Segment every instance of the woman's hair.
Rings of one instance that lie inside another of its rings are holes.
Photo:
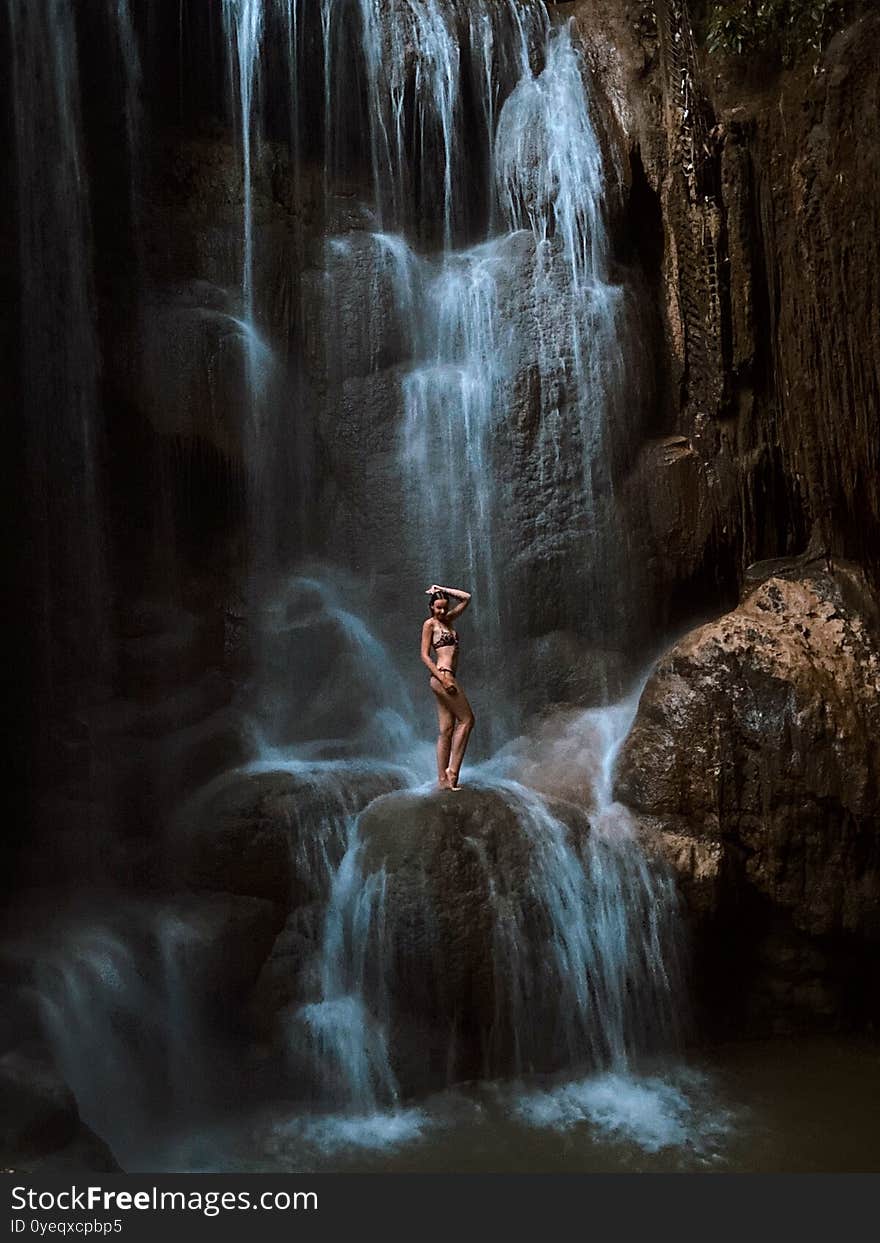
[[[429,615],[433,615],[433,606],[436,601],[440,599],[444,599],[448,601],[449,597],[446,593],[440,591],[436,591],[431,594],[428,603],[429,611]]]

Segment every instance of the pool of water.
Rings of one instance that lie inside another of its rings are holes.
[[[236,1123],[202,1126],[166,1148],[158,1162],[163,1169],[185,1171],[390,1172],[880,1172],[880,1044],[832,1038],[752,1042],[726,1046],[678,1062],[658,1061],[634,1073],[468,1086],[373,1116],[304,1115],[280,1104]],[[141,1168],[157,1168],[156,1156]]]

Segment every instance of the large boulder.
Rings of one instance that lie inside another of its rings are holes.
[[[0,1093],[3,1103],[0,1119],[0,1160],[5,1168],[21,1172],[99,1171],[119,1173],[119,1167],[106,1146],[81,1122],[74,1097],[41,1047],[32,1044],[5,1053],[0,1059]]]
[[[758,1024],[783,1027],[797,1021],[840,1020],[873,991],[863,976],[865,950],[880,940],[880,657],[874,606],[861,574],[846,566],[832,572],[781,562],[754,569],[752,588],[735,611],[690,633],[663,657],[646,685],[633,728],[618,761],[617,796],[634,810],[647,836],[675,865],[693,915],[718,936],[708,963],[726,1010],[740,989],[730,971],[746,985],[748,1016]]]
[[[451,1079],[522,1069],[541,1048],[552,1058],[553,1039],[530,1041],[529,1032],[543,1021],[548,998],[537,995],[549,975],[541,970],[551,932],[542,886],[541,851],[555,832],[576,851],[590,831],[586,814],[574,806],[553,800],[524,799],[513,787],[468,787],[457,793],[396,793],[375,801],[361,816],[362,866],[371,898],[375,953],[367,953],[364,984],[374,1009],[388,1011],[392,1061],[403,1089],[424,1088]],[[542,822],[543,840],[536,831],[535,807],[545,808],[553,827]],[[537,989],[526,1010],[518,1006],[522,986]]]
[[[197,889],[254,896],[293,907],[327,896],[332,871],[345,851],[349,818],[373,799],[401,786],[400,772],[391,767],[348,763],[336,766],[324,764],[269,771],[238,770],[211,783],[178,815],[175,829],[182,880]]]

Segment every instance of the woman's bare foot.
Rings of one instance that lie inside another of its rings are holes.
[[[449,781],[448,777],[444,774],[443,776],[438,777],[437,787],[441,790],[445,790],[450,788]]]
[[[446,774],[447,784],[445,788],[456,791],[462,789],[461,785],[458,782],[458,775],[452,768],[446,768]]]

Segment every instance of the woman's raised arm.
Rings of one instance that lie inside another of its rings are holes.
[[[470,603],[471,597],[471,593],[458,589],[434,584],[429,591],[440,591],[448,597],[458,599],[459,603],[447,613],[446,620],[451,621],[460,616]]]

